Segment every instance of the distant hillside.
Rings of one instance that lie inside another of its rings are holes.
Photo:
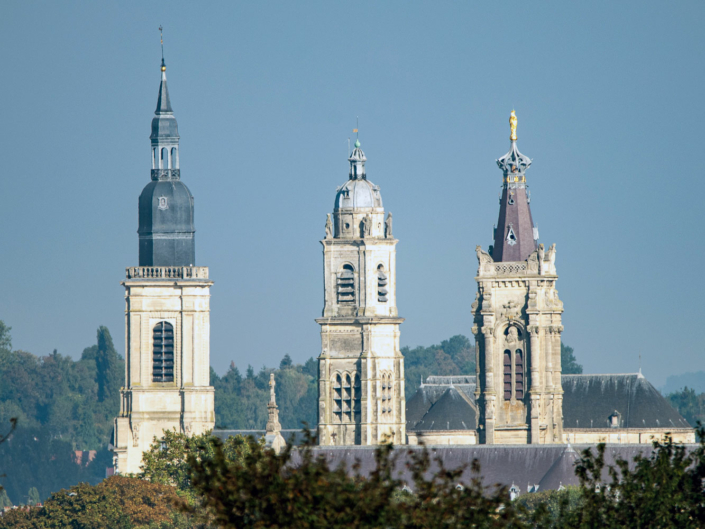
[[[679,391],[685,387],[691,388],[697,393],[705,393],[705,371],[699,371],[697,372],[691,372],[668,377],[664,386],[660,390],[662,394],[667,395],[671,393]]]

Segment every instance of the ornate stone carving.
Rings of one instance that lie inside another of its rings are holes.
[[[511,300],[510,300],[505,304],[503,306],[504,310],[503,313],[504,317],[509,320],[515,319],[519,319],[520,313],[521,313],[521,309],[518,304]]]
[[[529,256],[527,260],[527,271],[531,273],[540,274],[541,262],[540,255],[537,251],[533,251]]]
[[[472,334],[474,335],[478,335],[479,333],[479,329],[477,325],[478,324],[474,324],[472,328]]]
[[[139,445],[139,432],[140,424],[138,423],[133,423],[132,425],[133,447],[138,447]]]
[[[531,334],[538,334],[539,332],[539,327],[536,325],[531,325],[527,327],[527,332],[529,332]]]
[[[471,305],[471,311],[474,312],[476,311],[479,305],[479,301],[480,295],[479,297],[479,292],[477,292],[476,295],[475,299]]]
[[[518,342],[519,341],[518,334],[518,329],[514,326],[510,326],[506,337],[505,340],[507,344],[512,345]]]
[[[483,326],[482,329],[482,333],[486,336],[493,336],[494,330],[492,327],[488,326]]]
[[[333,236],[333,227],[330,213],[328,213],[327,216],[325,227],[325,238],[330,240]]]
[[[544,247],[543,243],[539,244],[539,245],[537,253],[538,253],[539,274],[541,275],[545,275],[545,271],[544,256],[545,256]]]
[[[479,265],[492,263],[494,262],[491,256],[487,252],[482,249],[480,245],[476,245],[476,252],[478,260]]]
[[[547,253],[548,267],[547,273],[556,274],[555,262],[556,254],[556,245],[554,242],[549,248]]]
[[[385,222],[385,238],[393,238],[392,229],[392,214],[390,211]]]

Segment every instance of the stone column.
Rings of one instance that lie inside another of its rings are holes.
[[[484,337],[485,388],[484,393],[485,439],[485,444],[494,444],[495,407],[496,401],[496,392],[494,386],[494,376],[493,333],[493,327],[485,325],[482,329]]]
[[[531,408],[530,413],[530,440],[531,444],[540,444],[540,402],[542,391],[542,387],[540,377],[540,370],[539,327],[536,325],[531,325],[526,329],[530,334],[530,348],[531,370],[530,387],[529,391]]]

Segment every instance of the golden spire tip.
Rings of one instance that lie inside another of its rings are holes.
[[[515,112],[515,110],[512,110],[510,116],[509,120],[511,133],[510,136],[510,140],[512,141],[516,141],[517,139],[516,129],[517,127],[517,118]]]

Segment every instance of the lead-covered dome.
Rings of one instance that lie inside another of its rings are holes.
[[[179,180],[150,181],[141,193],[139,200],[139,256],[140,266],[195,266],[195,249],[194,202],[192,194],[185,184]]]
[[[365,179],[354,179],[348,181],[338,189],[335,201],[335,209],[350,208],[379,208],[383,207],[379,186],[377,186]]]
[[[337,189],[334,210],[353,208],[382,208],[383,206],[379,187],[367,180],[365,170],[366,157],[364,153],[361,149],[359,140],[357,140],[353,151],[349,159],[350,165],[349,181]]]

